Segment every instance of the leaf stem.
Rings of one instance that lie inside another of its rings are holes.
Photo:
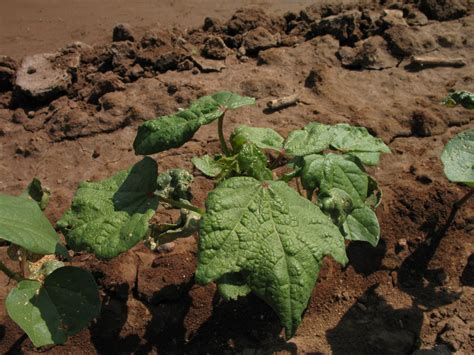
[[[164,202],[176,208],[183,208],[197,213],[201,215],[205,214],[205,210],[190,204],[189,204],[179,201],[171,199],[158,195],[157,195],[162,203],[163,202]]]
[[[439,237],[441,238],[448,231],[449,227],[455,219],[457,212],[462,206],[465,203],[474,195],[474,188],[471,188],[469,192],[463,196],[460,200],[456,201],[453,205],[449,216],[446,222],[443,227],[438,233]]]
[[[21,275],[13,271],[7,267],[4,263],[0,261],[0,271],[1,271],[10,278],[13,279],[18,282],[23,279],[22,278]]]
[[[218,122],[218,134],[221,147],[222,150],[225,155],[228,156],[231,154],[226,142],[224,135],[223,128],[223,121],[225,114],[225,110],[222,115],[219,117]]]

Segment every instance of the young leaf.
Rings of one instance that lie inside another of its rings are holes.
[[[442,103],[447,106],[449,107],[453,107],[458,105],[462,105],[464,108],[469,109],[474,109],[474,93],[472,93],[468,91],[460,90],[449,94],[443,101]]]
[[[363,206],[353,210],[347,217],[343,225],[343,230],[347,239],[352,240],[367,241],[373,246],[377,246],[380,236],[380,229],[376,214],[372,209],[367,206]]]
[[[202,172],[205,175],[209,177],[216,177],[221,174],[223,170],[222,165],[219,161],[208,155],[205,155],[201,157],[196,157],[192,158],[192,162],[196,168]]]
[[[301,176],[301,180],[304,188],[310,192],[318,188],[321,193],[328,193],[332,188],[337,188],[346,192],[350,197],[354,207],[362,206],[368,196],[368,190],[369,180],[368,176],[365,172],[357,163],[353,158],[343,155],[329,154],[323,155],[313,154],[305,157],[305,165]]]
[[[266,180],[272,180],[272,171],[267,168],[267,158],[254,144],[248,143],[243,146],[238,154],[237,158],[239,166],[240,172],[248,176],[254,177],[256,179],[261,181]]]
[[[469,186],[474,186],[474,129],[469,129],[460,133],[450,140],[446,145],[441,156],[441,159],[444,165],[444,173],[450,181],[463,183]]]
[[[71,248],[77,251],[83,250],[94,253],[98,257],[104,259],[110,259],[131,248],[144,238],[148,231],[148,221],[154,214],[159,202],[158,197],[154,196],[154,192],[157,187],[157,164],[153,159],[146,157],[127,171],[122,171],[110,178],[97,182],[82,182],[77,190],[70,209],[61,219],[57,225],[63,232]]]
[[[245,277],[245,284],[272,307],[279,316],[288,337],[292,337],[301,321],[302,313],[306,307],[316,281],[322,259],[326,255],[332,255],[336,261],[345,264],[347,260],[343,236],[328,217],[321,212],[319,208],[308,200],[302,197],[285,183],[280,181],[259,181],[249,177],[234,177],[225,181],[209,194],[206,204],[206,213],[201,220],[198,263],[196,279],[199,283],[204,284],[217,280],[229,273],[242,272]]]
[[[10,291],[5,303],[8,314],[26,333],[36,347],[53,344],[63,344],[68,337],[77,333],[88,325],[90,321],[99,315],[100,307],[100,301],[97,286],[94,279],[90,273],[77,267],[68,266],[57,269],[46,277],[43,286],[39,281],[27,280],[20,281],[16,287]]]
[[[28,198],[4,195],[0,194],[0,239],[8,241],[36,254],[50,254],[59,253],[63,255],[67,255],[67,250],[59,242],[59,238],[51,224],[42,212],[37,202]]]
[[[199,118],[189,119],[184,118],[177,115],[171,116],[164,116],[158,119],[144,122],[138,129],[137,135],[133,144],[136,155],[146,155],[158,153],[173,148],[177,148],[181,146],[191,139],[201,125]]]
[[[41,209],[41,210],[45,210],[49,202],[50,196],[50,191],[42,187],[40,180],[36,178],[34,178],[25,191],[20,196],[30,198],[37,202]]]
[[[334,223],[338,226],[342,226],[347,217],[353,210],[353,205],[351,197],[344,191],[337,188],[333,188],[328,191],[318,194],[318,204],[323,212],[330,216]]]
[[[285,152],[290,155],[299,156],[303,156],[321,152],[329,147],[333,139],[334,133],[331,126],[326,125],[315,122],[313,122],[305,126],[303,130],[297,130],[290,132],[284,144]]]
[[[346,124],[337,124],[331,128],[335,136],[334,137],[330,144],[333,149],[339,150],[345,152],[354,152],[354,154],[358,154],[366,152],[371,152],[390,153],[390,150],[380,138],[373,137],[364,127],[357,127]]]
[[[164,197],[178,201],[182,199],[189,201],[192,199],[190,188],[193,181],[193,177],[190,173],[183,169],[171,169],[159,174],[157,181],[157,194]]]
[[[251,288],[245,283],[243,276],[239,273],[230,273],[224,275],[217,280],[217,287],[220,294],[226,301],[232,300],[236,300],[240,297],[243,297],[247,295],[251,292]]]
[[[251,143],[255,144],[258,148],[263,149],[270,149],[280,151],[283,149],[283,145],[284,139],[277,132],[270,128],[266,128],[254,127],[244,125],[240,125],[232,133],[230,138],[232,146],[235,151],[239,151],[245,143]]]

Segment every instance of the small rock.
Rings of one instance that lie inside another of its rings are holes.
[[[468,12],[467,8],[464,6],[460,0],[421,0],[419,6],[420,9],[429,19],[441,21],[451,20],[459,18],[465,16]]]
[[[423,26],[427,24],[428,24],[428,19],[425,14],[415,8],[410,8],[407,13],[406,17],[406,21],[408,25],[413,26]]]
[[[367,307],[363,304],[359,302],[356,305],[361,311],[366,312],[367,312]]]
[[[100,148],[96,147],[93,152],[92,157],[93,158],[95,159],[99,157],[101,153],[100,152]]]
[[[394,10],[385,9],[383,12],[382,21],[386,27],[391,27],[397,25],[407,26],[408,25],[405,20],[403,16],[403,11],[399,10]]]
[[[221,38],[217,36],[209,36],[205,42],[203,47],[202,54],[206,57],[212,59],[225,59],[229,53],[229,49]]]
[[[179,63],[177,67],[178,72],[179,71],[183,71],[192,70],[194,66],[194,64],[191,60],[187,59],[185,59],[185,60]]]
[[[22,94],[38,101],[48,101],[64,93],[71,83],[71,76],[66,68],[54,65],[60,55],[56,54],[39,54],[25,57],[22,62],[20,67],[17,72],[15,84]]]
[[[243,45],[247,53],[254,54],[258,53],[258,51],[277,46],[277,38],[273,35],[266,29],[262,27],[257,27],[246,34],[243,40]]]
[[[93,103],[97,103],[100,97],[101,97],[107,93],[118,91],[122,91],[126,88],[124,84],[120,79],[118,75],[112,72],[106,72],[105,74],[101,74],[94,85],[94,87],[89,97],[88,102]]]
[[[126,74],[130,81],[134,81],[137,80],[144,75],[144,69],[139,65],[141,64],[136,64],[128,70],[127,74]]]
[[[223,69],[227,67],[223,61],[212,60],[206,59],[202,57],[193,56],[191,58],[194,63],[199,70],[204,73],[213,72],[219,72],[223,70]],[[194,71],[193,69],[193,73],[194,75]]]
[[[28,118],[34,118],[35,114],[35,112],[33,111],[29,111],[28,114]]]
[[[407,248],[407,240],[404,238],[402,238],[398,240],[397,244],[399,247],[404,249]]]
[[[135,39],[132,28],[129,24],[124,23],[122,24],[118,24],[114,27],[113,32],[113,40],[114,42],[123,41],[132,41],[132,43]]]

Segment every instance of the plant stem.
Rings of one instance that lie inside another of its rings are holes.
[[[176,208],[182,208],[198,213],[202,215],[206,212],[202,209],[193,205],[188,204],[180,201],[178,201],[171,199],[158,195],[157,196],[159,197],[160,201],[164,202]]]
[[[13,279],[18,282],[23,279],[22,278],[21,275],[13,271],[7,267],[4,263],[0,261],[0,271],[1,271],[10,278]]]
[[[302,196],[303,196],[302,190],[300,184],[298,176],[296,179],[296,185],[298,193]]]
[[[465,203],[474,195],[474,188],[470,188],[472,189],[460,199],[453,204],[450,214],[445,224],[444,225],[437,234],[438,234],[439,238],[441,238],[448,230],[450,226],[454,220],[456,216],[457,212],[462,206]]]
[[[224,136],[223,127],[223,121],[225,114],[225,112],[223,112],[223,114],[219,117],[218,122],[218,134],[221,147],[222,150],[225,155],[228,156],[230,155],[230,151],[228,147]]]

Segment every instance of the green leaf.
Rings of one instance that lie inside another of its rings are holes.
[[[42,187],[40,180],[36,178],[34,178],[25,191],[21,195],[21,197],[25,197],[30,198],[37,202],[41,209],[41,210],[45,210],[49,202],[50,197],[51,193],[48,189]]]
[[[237,158],[240,170],[242,174],[253,177],[258,180],[262,181],[265,180],[272,180],[272,171],[267,168],[267,158],[254,144],[248,143],[243,146],[238,154]]]
[[[450,181],[463,183],[469,186],[474,186],[474,129],[469,129],[460,133],[450,140],[446,145],[441,156],[441,159],[444,165],[444,172],[446,176]]]
[[[202,122],[197,118],[188,120],[175,114],[174,116],[164,116],[158,119],[144,122],[138,129],[137,135],[133,144],[136,155],[145,155],[158,153],[173,148],[178,148],[190,140],[200,127]]]
[[[249,177],[235,177],[224,181],[210,193],[206,202],[206,213],[201,220],[198,262],[196,281],[203,284],[219,279],[229,273],[241,272],[245,277],[245,282],[253,292],[267,302],[279,316],[288,337],[292,337],[301,321],[301,314],[307,306],[312,290],[315,284],[323,257],[328,254],[344,265],[347,261],[343,236],[329,218],[321,212],[319,208],[308,200],[302,197],[285,183],[280,181],[259,181]]]
[[[364,165],[371,166],[375,166],[379,164],[380,158],[380,152],[359,152],[356,151],[348,153],[347,154],[358,158]]]
[[[376,214],[372,209],[367,206],[363,206],[353,210],[347,217],[343,225],[343,229],[346,238],[350,240],[367,241],[373,246],[377,246],[380,236],[380,229]]]
[[[251,292],[251,288],[245,283],[243,276],[239,273],[230,273],[226,274],[217,280],[217,287],[220,294],[226,301],[232,300],[236,300],[240,297],[243,297],[247,295]]]
[[[170,199],[179,200],[183,199],[189,201],[192,199],[191,189],[191,185],[193,181],[193,177],[190,173],[183,169],[170,169],[158,175],[157,181],[157,194]]]
[[[240,125],[232,133],[230,138],[232,146],[235,151],[239,151],[245,143],[251,143],[255,144],[258,148],[263,149],[270,149],[280,151],[283,149],[283,145],[284,139],[277,132],[270,128],[251,127],[244,125]]]
[[[63,255],[67,255],[67,250],[59,242],[59,238],[51,224],[42,212],[37,202],[31,199],[20,197],[4,195],[0,194],[0,238],[17,245],[35,254],[50,254],[59,253]]]
[[[373,137],[364,127],[357,127],[346,124],[338,124],[332,127],[332,130],[334,134],[334,138],[331,142],[331,148],[345,152],[355,152],[358,154],[365,152],[371,152],[390,153],[390,150],[380,138]]]
[[[351,198],[354,207],[358,207],[363,205],[368,195],[369,178],[361,166],[359,166],[355,160],[349,156],[332,154],[321,155],[313,154],[305,157],[305,165],[301,177],[302,184],[305,189],[309,191],[313,191],[319,188],[321,193],[328,193],[332,188],[337,188],[346,192]]]
[[[303,156],[321,152],[329,147],[334,137],[334,133],[331,126],[326,125],[315,122],[306,125],[303,130],[297,130],[290,132],[284,144],[285,152],[290,155],[299,156]]]
[[[153,159],[146,157],[127,171],[122,171],[110,178],[97,182],[82,182],[77,190],[70,209],[61,219],[58,223],[58,227],[62,230],[70,246],[77,251],[86,251],[94,253],[98,257],[104,259],[110,259],[129,249],[145,238],[149,227],[148,221],[154,214],[160,200],[153,194],[157,186],[157,164]]]
[[[189,141],[200,127],[210,123],[222,116],[227,109],[234,109],[242,106],[254,104],[256,99],[248,97],[244,97],[228,92],[221,92],[209,96],[205,96],[193,102],[187,110],[182,110],[173,115],[164,116],[157,119],[148,121],[144,123],[139,127],[137,135],[133,144],[136,155],[146,155],[158,153],[173,148],[177,148]]]
[[[222,165],[219,161],[208,155],[205,155],[201,157],[196,157],[192,158],[192,162],[196,168],[202,172],[205,175],[209,177],[216,177],[221,174],[223,170]]]
[[[53,344],[63,344],[68,337],[77,333],[88,325],[90,321],[99,315],[100,307],[100,301],[97,286],[94,279],[90,273],[79,268],[69,266],[57,269],[46,278],[43,285],[38,281],[28,280],[20,281],[15,289],[11,290],[6,300],[6,308],[9,315],[28,335],[35,347]]]
[[[238,95],[234,93],[225,91],[223,92],[219,92],[214,94],[210,96],[218,105],[225,109],[233,110],[241,107],[255,104],[255,99],[251,97],[247,97]]]
[[[443,101],[442,103],[447,106],[449,107],[453,107],[458,105],[462,105],[464,108],[469,109],[474,109],[474,93],[472,93],[468,91],[460,90],[449,94]]]

